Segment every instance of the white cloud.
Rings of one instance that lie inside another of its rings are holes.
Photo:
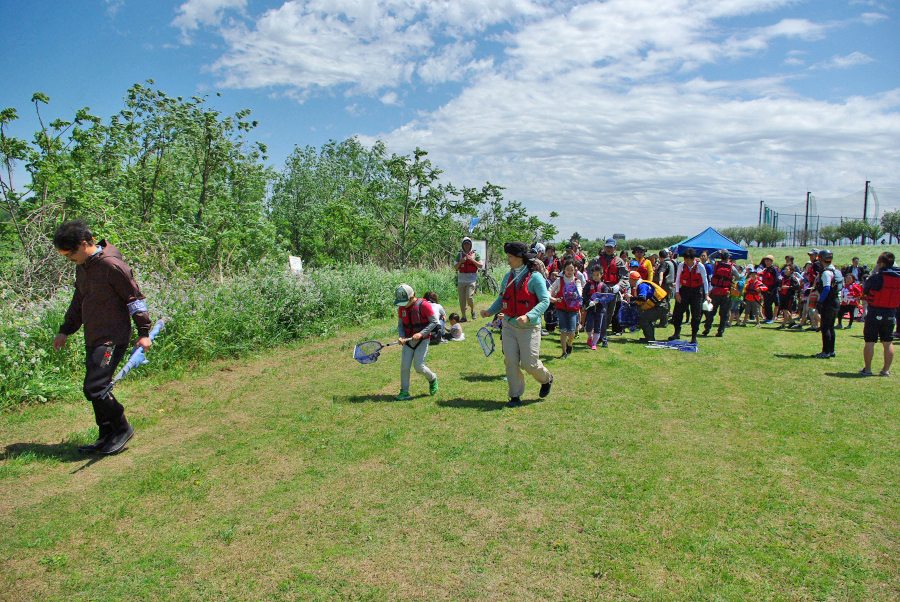
[[[391,91],[383,95],[380,99],[381,102],[386,105],[399,105],[399,98],[396,92]]]
[[[279,7],[268,11],[249,27],[239,25],[223,28],[222,34],[230,49],[212,67],[224,75],[222,86],[242,88],[281,86],[289,89],[300,100],[316,89],[349,86],[351,93],[374,95],[381,89],[406,84],[417,74],[426,83],[457,81],[491,66],[491,60],[472,60],[473,37],[493,25],[522,21],[543,15],[549,10],[538,0],[504,0],[487,4],[481,1],[435,2],[431,0],[390,0],[378,2],[361,2],[354,0],[290,0]],[[439,44],[438,39],[452,39],[450,44]]]
[[[626,235],[692,233],[702,226],[755,222],[760,197],[781,205],[787,191],[844,191],[865,181],[896,182],[895,167],[900,161],[900,87],[879,95],[834,102],[805,98],[792,87],[796,80],[768,65],[764,76],[703,77],[705,66],[716,69],[764,58],[776,41],[799,45],[822,39],[846,23],[770,17],[769,12],[796,4],[791,0],[618,0],[575,2],[511,0],[504,2],[397,0],[377,2],[311,0],[287,2],[248,25],[227,25],[220,29],[229,49],[214,65],[223,86],[282,89],[301,100],[319,92],[372,97],[386,104],[411,103],[410,90],[444,82],[462,82],[462,91],[446,104],[382,135],[392,152],[406,153],[421,146],[454,184],[472,186],[488,181],[508,187],[506,193],[546,219],[553,209],[562,215],[556,222],[566,235],[575,230],[594,236],[607,235],[627,222]],[[874,60],[860,51],[816,64],[813,69],[846,68]],[[784,65],[805,65],[820,59],[796,48],[785,55]],[[479,53],[485,38],[502,45],[502,53]],[[345,108],[352,115],[365,113],[365,97]]]
[[[170,24],[182,30],[184,36],[188,30],[194,30],[203,25],[220,25],[224,11],[231,9],[243,10],[246,6],[248,0],[189,0],[176,9],[178,14]]]
[[[124,4],[124,0],[104,0],[106,6],[106,10],[107,14],[111,17],[115,17],[119,10]]]
[[[872,62],[874,59],[858,51],[845,56],[835,56],[828,60],[814,65],[811,69],[845,69]]]
[[[889,18],[888,16],[880,13],[863,13],[860,18],[866,25],[873,25]]]

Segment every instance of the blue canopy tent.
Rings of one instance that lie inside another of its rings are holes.
[[[711,227],[696,235],[683,241],[673,247],[674,252],[680,255],[688,248],[693,248],[696,252],[698,256],[704,250],[710,253],[722,249],[728,250],[732,259],[747,259],[747,250],[743,248]]]

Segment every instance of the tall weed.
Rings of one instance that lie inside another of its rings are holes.
[[[281,263],[264,260],[246,265],[239,272],[220,280],[173,279],[155,272],[135,275],[147,300],[152,319],[167,318],[166,329],[155,342],[147,364],[138,372],[146,374],[223,357],[241,356],[255,350],[311,337],[329,336],[342,326],[353,326],[395,315],[393,292],[400,283],[410,284],[420,297],[425,291],[434,290],[450,312],[456,305],[455,274],[449,269],[437,270],[415,269],[389,271],[370,265],[353,265],[311,271],[300,277],[291,274]],[[59,328],[72,295],[71,287],[62,287],[48,301],[27,301],[9,291],[0,293],[0,410],[21,404],[80,398],[83,373],[83,338],[80,331],[69,339],[63,352],[53,352],[51,342]]]

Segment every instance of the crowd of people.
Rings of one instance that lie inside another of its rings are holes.
[[[480,316],[493,318],[500,327],[509,391],[509,406],[518,406],[525,391],[525,372],[540,384],[540,398],[549,394],[553,378],[539,358],[541,337],[559,331],[560,359],[565,359],[573,352],[575,338],[584,332],[589,350],[608,347],[608,336],[624,336],[626,327],[637,327],[642,333],[641,342],[656,342],[656,328],[675,328],[668,341],[680,340],[683,325],[690,325],[690,343],[696,344],[699,336],[709,336],[716,321],[715,337],[723,337],[727,328],[780,324],[774,330],[803,329],[821,332],[822,348],[814,357],[822,360],[835,357],[836,328],[850,329],[855,321],[863,321],[864,365],[859,375],[874,376],[871,367],[877,342],[883,343],[884,363],[879,375],[889,376],[893,355],[892,339],[897,335],[897,309],[900,305],[900,271],[891,252],[881,253],[872,272],[856,258],[841,268],[833,265],[834,254],[828,249],[810,249],[807,261],[801,266],[789,255],[779,267],[771,253],[755,264],[749,252],[745,263],[738,265],[727,250],[683,249],[679,258],[671,248],[649,255],[643,246],[617,251],[617,240],[610,238],[596,257],[587,258],[575,240],[567,244],[561,257],[553,245],[508,243],[504,246],[510,270],[500,282],[500,294]],[[417,303],[402,288],[397,289],[400,343],[422,347],[439,327],[439,320],[411,322],[409,317],[421,314],[422,310],[408,311]],[[461,276],[468,273],[467,261],[474,261],[470,239],[465,239],[456,264]],[[408,399],[409,362],[404,361],[399,399]],[[468,290],[460,280],[460,301],[464,322],[469,299]],[[436,388],[436,383],[422,361],[413,365]],[[404,358],[421,355],[404,350]]]
[[[864,366],[858,374],[871,377],[876,344],[881,342],[885,353],[880,375],[889,377],[900,298],[900,271],[891,252],[880,253],[872,272],[856,258],[841,270],[834,266],[832,251],[812,249],[803,267],[787,255],[779,268],[771,254],[738,267],[726,249],[714,251],[685,249],[679,259],[670,248],[648,256],[642,246],[617,252],[617,240],[609,238],[596,257],[586,258],[576,241],[567,244],[560,257],[553,245],[510,242],[503,245],[510,270],[502,277],[497,298],[479,314],[500,327],[510,406],[520,405],[526,388],[526,373],[539,383],[541,399],[549,394],[554,378],[539,358],[542,336],[558,331],[562,359],[573,353],[575,337],[584,332],[589,350],[608,347],[608,335],[623,336],[626,326],[640,327],[644,342],[655,341],[656,328],[674,327],[670,340],[680,339],[682,324],[690,324],[690,343],[710,333],[716,317],[720,318],[715,336],[722,337],[729,326],[772,324],[781,317],[777,329],[806,328],[822,332],[822,351],[814,357],[825,359],[835,356],[835,327],[851,328],[855,320],[863,320]],[[100,435],[95,442],[79,446],[81,453],[117,454],[135,434],[120,404],[108,387],[129,346],[133,323],[139,333],[135,344],[145,350],[151,348],[150,320],[145,299],[120,251],[105,240],[96,241],[83,220],[61,223],[52,240],[60,255],[76,265],[75,291],[52,347],[61,352],[70,336],[84,327],[85,347],[84,395],[92,404]],[[478,270],[484,265],[469,238],[464,238],[456,260],[460,313],[447,314],[432,290],[418,298],[410,285],[402,284],[394,291],[398,315],[398,344],[402,344],[400,392],[395,399],[408,400],[412,368],[427,381],[430,395],[438,392],[438,376],[424,364],[430,342],[463,340],[462,323],[475,318],[474,293]]]

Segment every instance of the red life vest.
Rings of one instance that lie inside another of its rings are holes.
[[[601,254],[599,261],[603,269],[603,280],[608,286],[612,287],[620,282],[619,270],[615,255],[610,258],[605,254]]]
[[[695,261],[693,265],[689,267],[685,264],[682,268],[682,272],[680,278],[680,287],[695,288],[701,287],[703,282],[702,275],[699,270],[703,268],[699,261]]]
[[[858,302],[862,293],[861,288],[858,284],[854,283],[852,285],[846,286],[841,291],[841,306],[855,307],[859,306]]]
[[[769,267],[764,269],[761,275],[762,284],[766,286],[767,288],[771,288],[776,282],[776,269],[773,265]]]
[[[603,286],[605,283],[601,280],[600,282],[596,282],[591,279],[588,283],[588,298],[594,294],[599,293],[603,293]]]
[[[554,256],[546,265],[547,270],[548,274],[553,271],[559,271],[560,265],[559,258]]]
[[[729,295],[733,279],[732,269],[734,264],[730,262],[718,261],[714,266],[710,284],[711,286],[710,295]]]
[[[761,302],[762,298],[760,293],[765,291],[769,288],[758,278],[756,280],[748,281],[745,285],[743,293],[744,293],[744,301],[750,301]]]
[[[502,296],[502,306],[503,312],[506,316],[517,317],[526,314],[539,303],[536,295],[528,289],[528,284],[532,273],[528,272],[523,276],[518,286],[515,284],[513,271],[508,274],[508,282]]]
[[[478,268],[472,259],[468,256],[466,256],[463,265],[457,270],[461,273],[473,273],[477,272]]]
[[[869,298],[869,305],[872,307],[894,309],[900,307],[900,277],[889,273],[882,273],[882,286],[880,290],[874,291],[870,291]]]
[[[566,283],[561,276],[559,282],[560,284],[557,296],[560,300],[555,303],[555,308],[568,311],[578,311],[581,307],[581,297],[577,291],[577,276],[574,276],[570,283]]]
[[[795,276],[792,272],[791,276],[783,276],[781,284],[779,288],[779,293],[783,296],[790,295],[791,284]]]
[[[646,259],[642,260],[638,260],[638,265],[635,270],[641,275],[641,280],[649,280],[649,272],[646,266]]]
[[[401,307],[398,309],[399,317],[404,327],[406,333],[406,337],[408,338],[422,331],[429,323],[428,318],[423,315],[422,308],[426,301],[420,298],[415,301],[410,307]],[[425,339],[430,338],[430,333],[422,337]]]

